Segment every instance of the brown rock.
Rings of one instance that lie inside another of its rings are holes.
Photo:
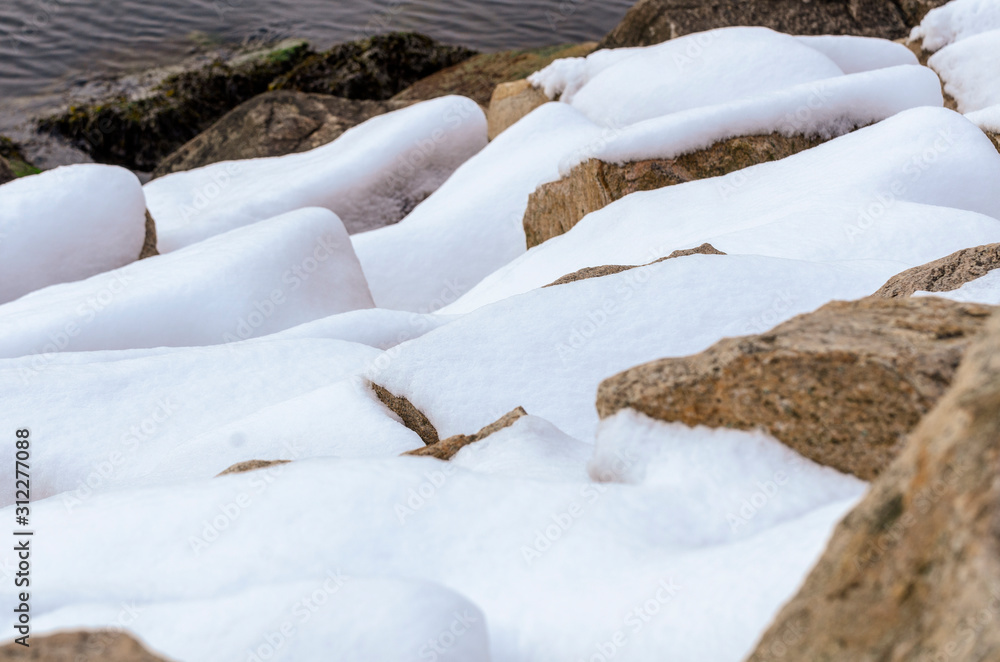
[[[234,464],[218,474],[217,477],[233,474],[243,473],[271,467],[286,464],[290,462],[289,460],[273,460],[269,461],[263,460],[250,460]]]
[[[893,277],[872,296],[886,298],[908,297],[919,291],[938,292],[951,291],[957,289],[966,283],[979,278],[1000,267],[1000,244],[990,244],[961,250],[938,260],[904,271]]]
[[[422,456],[429,456],[445,461],[449,460],[463,448],[473,443],[480,441],[497,432],[512,425],[519,419],[528,414],[523,408],[519,407],[506,414],[495,422],[483,428],[474,435],[455,435],[432,445],[404,453],[403,455]]]
[[[437,430],[425,415],[404,397],[396,396],[383,387],[373,383],[372,388],[382,403],[401,418],[404,425],[413,431],[429,446],[437,444],[440,440]]]
[[[544,287],[550,287],[586,279],[611,275],[639,267],[657,263],[669,259],[697,254],[718,255],[726,255],[725,253],[717,250],[710,243],[704,243],[700,246],[691,249],[675,250],[668,256],[659,259],[645,265],[607,265],[595,267],[588,267],[566,275]]]
[[[797,0],[641,0],[626,13],[622,21],[600,43],[601,48],[654,45],[683,35],[724,27],[739,26],[765,26],[784,33],[806,35],[843,34],[895,39],[905,37],[928,9],[944,4],[947,0],[817,0],[811,2]]]
[[[536,108],[550,101],[543,91],[532,86],[526,79],[498,85],[491,96],[487,113],[488,137],[491,140]]]
[[[695,356],[660,360],[633,368],[603,381],[598,390],[597,408],[602,419],[628,407],[660,420],[747,430],[761,428],[801,454],[819,463],[871,481],[898,453],[906,436],[945,392],[970,341],[982,327],[993,308],[932,298],[886,299],[870,298],[854,302],[835,302],[782,324],[765,334],[724,340]]]
[[[0,156],[0,185],[4,184],[15,179],[15,175],[8,162],[4,157]]]
[[[331,96],[290,91],[277,91],[259,95],[232,110],[210,127],[165,158],[154,171],[153,176],[158,177],[174,172],[184,171],[223,161],[277,156],[307,151],[331,142],[348,129],[373,117],[408,105],[401,102],[354,100]]]
[[[1000,661],[1000,479],[1000,317],[997,313],[969,348],[950,390],[910,436],[903,453],[873,485],[865,499],[838,525],[826,550],[797,595],[782,609],[749,659],[753,662],[796,660],[835,662],[904,662],[932,660],[955,662]]]
[[[61,662],[167,662],[166,658],[152,653],[128,633],[116,631],[87,631],[79,630],[40,636],[31,635],[28,648],[13,642],[0,647],[0,662],[12,661]]]
[[[994,145],[997,149],[1000,153],[1000,133],[995,133],[988,131],[984,131],[984,132]]]
[[[618,165],[591,159],[577,166],[564,178],[541,186],[530,195],[523,222],[529,248],[566,232],[585,216],[633,192],[650,190],[694,180],[719,176],[754,165],[783,158],[820,144],[823,140],[817,137],[795,136],[791,138],[775,133],[770,135],[737,137],[719,142],[708,148],[670,159],[645,160]]]
[[[573,45],[562,45],[531,50],[509,51],[475,55],[460,63],[418,81],[392,98],[397,101],[414,102],[454,94],[470,98],[486,108],[497,85],[522,79],[543,68],[556,59],[586,56],[596,48],[596,41]]]
[[[138,258],[140,260],[154,256],[159,255],[157,248],[157,238],[155,222],[147,208],[145,215],[145,234],[144,243]]]

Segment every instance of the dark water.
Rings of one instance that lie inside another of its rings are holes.
[[[444,41],[488,51],[584,41],[599,38],[617,23],[634,0],[543,0],[527,3],[504,0],[410,0],[353,0],[338,2],[331,0],[0,0],[0,112],[15,99],[66,90],[97,73],[131,70],[174,61],[214,43],[301,36],[319,47],[388,30],[417,30]]]

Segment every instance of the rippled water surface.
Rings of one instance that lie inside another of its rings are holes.
[[[488,51],[582,41],[599,38],[616,24],[634,0],[547,0],[525,3],[508,0],[415,0],[411,2],[364,0],[107,0],[0,0],[0,101],[66,89],[99,72],[133,69],[175,60],[207,44],[259,38],[304,37],[320,47],[378,32],[397,30],[417,30],[444,41]]]

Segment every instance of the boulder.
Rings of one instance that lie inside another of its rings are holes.
[[[250,460],[234,464],[218,474],[217,477],[233,474],[244,473],[289,463],[291,461],[285,460],[273,460],[269,461],[263,460]]]
[[[431,445],[404,453],[403,455],[434,457],[444,461],[449,460],[463,448],[471,444],[482,440],[499,431],[512,425],[527,413],[523,408],[517,407],[493,423],[483,428],[478,432],[472,435],[455,435]]]
[[[175,172],[188,170],[223,161],[269,157],[307,151],[328,143],[340,136],[344,131],[373,117],[408,105],[400,102],[358,100],[292,91],[275,91],[259,95],[239,106],[225,115],[214,124],[164,159],[152,174],[154,178]]]
[[[492,140],[501,133],[536,108],[550,101],[544,92],[523,79],[515,82],[502,83],[495,88],[490,99],[487,112],[488,132],[488,139]]]
[[[87,631],[79,630],[46,635],[31,635],[28,648],[13,642],[0,646],[0,662],[28,661],[39,662],[166,662],[166,659],[150,652],[139,642],[126,632],[109,630],[99,631]]]
[[[400,32],[381,35],[337,45],[325,52],[309,56],[287,73],[277,78],[270,88],[277,90],[283,89],[332,95],[353,99],[386,100],[419,80],[466,60],[476,52],[464,47],[445,45],[421,34]]]
[[[658,360],[626,371],[604,381],[598,389],[597,410],[603,419],[627,407],[663,421],[749,430],[761,428],[796,451],[818,463],[870,480],[879,475],[901,450],[905,437],[946,391],[972,338],[980,331],[993,308],[932,298],[890,299],[869,298],[860,301],[831,303],[812,313],[798,316],[764,334],[723,340],[696,356]]]
[[[719,176],[764,162],[778,160],[820,144],[824,139],[799,135],[788,137],[775,133],[769,135],[734,137],[717,143],[708,148],[669,159],[655,159],[616,164],[590,159],[576,166],[564,178],[539,186],[530,196],[523,220],[528,249],[568,231],[585,216],[633,192],[650,190],[694,180]]]
[[[888,298],[908,297],[918,291],[941,292],[956,290],[964,284],[979,278],[1000,267],[1000,244],[990,244],[961,250],[938,260],[906,270],[893,277],[874,294],[875,297]]]
[[[153,171],[161,160],[200,133],[233,108],[266,90],[276,77],[288,71],[312,53],[306,42],[290,41],[271,48],[244,54],[229,60],[220,59],[169,75],[156,84],[134,96],[123,95],[71,107],[67,111],[38,121],[38,130],[62,136],[98,162],[120,165],[142,172]]]
[[[830,662],[901,662],[915,660],[947,660],[951,662],[978,662],[1000,659],[1000,450],[1000,314],[996,314],[968,350],[951,388],[910,436],[900,457],[880,476],[862,502],[838,525],[823,555],[796,596],[779,613],[748,660],[755,662],[778,660],[822,660]]]
[[[418,435],[427,447],[436,444],[440,441],[439,434],[434,426],[424,414],[418,409],[405,397],[397,396],[378,384],[373,383],[372,387],[376,395],[383,404],[400,418],[403,424]]]
[[[904,38],[930,8],[945,4],[946,0],[904,0],[897,2],[886,0],[816,0],[810,3],[799,0],[702,0],[698,2],[687,0],[641,0],[628,11],[623,19],[600,43],[600,48],[613,48],[652,45],[687,34],[734,26],[764,26],[784,33],[807,35],[856,35],[892,39]]]
[[[485,108],[489,103],[495,88],[500,84],[524,79],[557,59],[572,57],[585,57],[597,47],[596,41],[579,44],[555,46],[537,49],[508,51],[475,55],[460,63],[438,72],[418,81],[393,97],[394,100],[413,102],[453,94],[469,97]]]
[[[696,248],[675,250],[670,255],[656,260],[646,265],[606,265],[594,267],[588,267],[566,275],[545,286],[550,287],[587,279],[611,275],[643,266],[648,266],[666,260],[695,254],[718,255],[726,255],[725,253],[717,250],[710,243],[704,243]]]

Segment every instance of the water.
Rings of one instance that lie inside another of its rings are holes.
[[[634,0],[539,0],[525,4],[510,0],[410,0],[350,0],[342,3],[331,0],[0,0],[0,112],[17,105],[13,102],[37,95],[53,95],[72,88],[97,74],[133,70],[178,60],[214,43],[290,37],[306,38],[318,48],[380,32],[407,30],[420,31],[445,42],[463,44],[485,52],[599,39],[619,21]]]

